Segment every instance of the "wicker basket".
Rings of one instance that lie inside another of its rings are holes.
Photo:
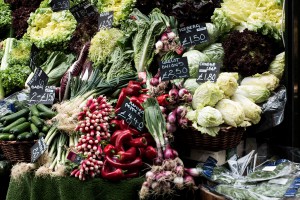
[[[31,152],[30,148],[34,145],[35,141],[0,141],[0,146],[2,150],[5,157],[9,160],[14,163],[17,162],[30,162],[31,160]]]
[[[217,136],[213,137],[207,134],[201,134],[201,132],[189,129],[190,130],[186,130],[178,131],[175,135],[175,141],[180,141],[181,144],[187,145],[188,148],[193,149],[199,149],[213,151],[217,151],[224,150],[236,147],[241,141],[243,137],[245,130],[244,128],[237,128],[229,126],[225,126],[227,127],[221,127],[219,132]]]

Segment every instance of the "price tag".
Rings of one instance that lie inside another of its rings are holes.
[[[83,160],[82,157],[75,153],[71,151],[70,151],[68,155],[67,154],[67,159],[74,163],[78,164],[79,166],[82,160]]]
[[[31,162],[33,163],[37,161],[37,160],[47,149],[48,148],[45,142],[43,137],[41,137],[31,148]]]
[[[47,86],[46,85],[45,90],[39,90],[31,89],[29,97],[29,104],[39,104],[52,105],[55,99],[55,86]]]
[[[35,69],[37,65],[37,57],[39,50],[36,46],[35,44],[32,44],[31,48],[30,57],[30,61],[29,66],[32,72],[34,72]]]
[[[198,76],[196,80],[197,82],[202,83],[206,82],[207,81],[216,82],[217,79],[220,72],[220,64],[216,63],[200,63],[198,72]]]
[[[275,170],[276,168],[276,166],[267,166],[263,168],[262,171],[269,171],[270,172]]]
[[[29,85],[31,89],[40,90],[45,90],[45,86],[47,85],[48,81],[48,77],[46,73],[39,67],[36,67],[34,74],[34,75],[30,81],[28,82],[28,86]]]
[[[188,26],[181,28],[179,28],[179,35],[181,43],[184,47],[188,47],[203,43],[208,41],[209,39],[207,28],[204,22],[200,24],[197,24]]]
[[[131,126],[135,127],[137,130],[142,131],[143,131],[144,127],[144,120],[143,122],[144,116],[144,111],[138,107],[138,106],[133,103],[127,98],[126,98],[123,103],[121,107],[119,113],[118,111],[117,116],[125,120],[125,122]]]
[[[159,63],[161,72],[161,80],[164,81],[182,78],[188,78],[189,76],[189,71],[187,59],[186,57],[181,57],[183,58],[174,58],[166,61],[162,61]]]
[[[65,10],[68,10],[70,6],[70,4],[69,0],[51,0],[50,4],[53,11],[54,12]]]
[[[101,29],[112,28],[113,22],[113,11],[109,11],[111,12],[106,12],[100,13],[98,20],[98,27],[99,31]]]
[[[85,1],[76,5],[71,8],[70,7],[70,11],[73,15],[77,21],[77,22],[81,22],[85,17],[89,17],[98,14],[98,12],[96,8],[87,1]]]

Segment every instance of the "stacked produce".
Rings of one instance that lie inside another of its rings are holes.
[[[37,170],[38,174],[42,171],[51,173],[62,170],[64,175],[69,174],[81,180],[101,178],[111,181],[118,181],[145,175],[146,179],[139,193],[141,199],[145,199],[153,195],[172,195],[175,190],[196,189],[196,183],[193,177],[200,177],[199,169],[186,169],[176,150],[172,148],[176,133],[185,135],[196,131],[200,134],[207,134],[211,137],[218,137],[221,128],[240,127],[244,128],[259,124],[263,113],[262,106],[276,91],[283,76],[285,55],[282,43],[282,5],[276,1],[263,0],[259,1],[247,0],[202,1],[128,0],[113,1],[107,0],[86,1],[80,0],[70,0],[70,8],[81,3],[88,3],[82,11],[80,20],[68,8],[58,11],[52,11],[50,0],[37,1],[31,6],[29,1],[0,1],[0,10],[5,14],[0,19],[0,30],[8,28],[14,30],[0,42],[0,100],[26,87],[22,92],[28,96],[29,82],[34,75],[34,68],[39,67],[48,75],[47,85],[56,87],[55,100],[51,109],[41,104],[34,105],[28,104],[28,98],[23,102],[26,107],[12,114],[1,117],[0,140],[35,140],[43,136],[48,147],[48,162]],[[188,46],[181,40],[183,27],[200,23],[208,38],[204,42]],[[187,77],[170,78],[162,68],[162,61],[168,62],[173,59],[187,59],[186,69],[189,73]],[[139,129],[133,125],[132,115],[125,119],[119,115],[127,101],[131,102],[135,109],[141,110],[143,129]],[[202,62],[221,67],[211,80],[200,81],[199,66]],[[98,13],[113,11],[113,20],[109,28],[98,27]],[[70,152],[77,154],[81,160],[73,164],[68,158]],[[37,51],[35,60],[32,54],[34,49]],[[12,101],[9,96],[4,102]]]

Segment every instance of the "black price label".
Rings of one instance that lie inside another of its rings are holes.
[[[144,111],[138,107],[138,106],[133,103],[127,98],[126,98],[123,103],[121,107],[119,112],[118,112],[117,116],[125,120],[125,122],[131,126],[135,127],[137,130],[142,131],[143,131],[144,127],[144,120],[143,122],[144,116]]]
[[[46,73],[39,67],[36,67],[34,74],[31,80],[27,83],[30,87],[31,89],[38,90],[45,90],[45,86],[47,85],[48,81],[48,77]]]
[[[99,31],[101,29],[112,28],[113,22],[113,11],[109,11],[111,12],[106,12],[100,13],[98,20],[98,27]]]
[[[30,62],[29,66],[32,72],[34,72],[35,69],[37,65],[37,57],[39,50],[36,46],[35,44],[32,44],[31,48],[30,57]]]
[[[51,0],[50,4],[53,11],[54,12],[65,10],[68,10],[70,6],[70,4],[69,0]]]
[[[52,105],[55,99],[55,86],[47,86],[46,85],[45,90],[38,90],[32,89],[30,90],[29,99],[29,104],[39,104]]]
[[[37,161],[37,160],[47,149],[48,148],[45,142],[43,137],[41,137],[31,148],[31,162],[33,163]]]
[[[162,61],[158,64],[160,64],[160,68],[161,80],[164,81],[176,79],[185,78],[189,78],[189,71],[187,59],[186,57],[181,57],[183,58],[174,58],[166,61]]]
[[[220,64],[216,63],[200,63],[198,73],[198,77],[196,81],[200,83],[203,83],[207,81],[216,82],[217,79],[220,71]]]
[[[98,12],[96,8],[87,1],[85,1],[76,5],[71,8],[70,7],[70,11],[73,15],[77,21],[77,22],[81,22],[85,17],[89,17],[98,14]]]
[[[204,22],[200,24],[197,24],[189,26],[183,27],[184,28],[179,28],[179,35],[181,43],[184,47],[188,47],[203,43],[208,41],[209,39],[207,28]]]
[[[74,163],[78,164],[79,166],[80,164],[83,159],[82,157],[75,153],[71,151],[70,151],[68,155],[67,154],[67,159]]]

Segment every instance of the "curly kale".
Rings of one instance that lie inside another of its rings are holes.
[[[244,76],[249,76],[267,71],[270,64],[274,59],[277,53],[280,49],[273,39],[267,37],[256,32],[245,29],[243,32],[235,31],[231,32],[228,36],[222,43],[223,48],[225,53],[224,60],[224,65],[227,70],[233,72],[237,72]]]

